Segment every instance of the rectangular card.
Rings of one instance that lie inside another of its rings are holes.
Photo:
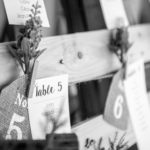
[[[28,101],[29,116],[31,128],[32,135],[33,139],[45,139],[45,135],[48,133],[51,133],[54,128],[52,121],[57,121],[56,125],[62,125],[57,129],[56,129],[55,133],[67,133],[71,132],[70,119],[69,111],[68,94],[68,75],[60,75],[62,76],[58,76],[40,79],[36,80],[35,83],[32,99],[31,97]]]
[[[105,22],[108,29],[111,29],[122,26],[122,25],[127,26],[129,25],[128,19],[127,17],[123,3],[123,1],[121,0],[100,0],[100,2],[102,9],[104,17]]]
[[[46,11],[45,7],[44,2],[43,0],[4,0],[4,3],[8,19],[9,23],[9,24],[20,25],[25,25],[26,20],[30,19],[29,18],[29,14],[31,14],[32,5],[34,4],[34,5],[38,2],[41,6],[42,7],[38,10],[41,12],[39,15],[41,17],[42,21],[42,26],[45,27],[50,27]]]
[[[135,132],[136,137],[139,149],[142,150],[150,149],[150,141],[149,143],[150,135],[150,106],[147,95],[146,90],[145,76],[144,69],[144,64],[142,60],[138,60],[127,66],[127,78],[124,82],[126,98],[127,98],[127,103],[130,116],[134,132]]]

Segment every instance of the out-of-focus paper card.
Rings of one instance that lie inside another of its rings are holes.
[[[48,133],[52,133],[51,132],[54,126],[53,125],[52,121],[57,121],[57,125],[61,125],[56,131],[55,133],[67,133],[71,132],[70,119],[69,111],[68,94],[68,75],[60,75],[62,76],[58,76],[41,79],[36,80],[33,95],[33,97],[28,100],[29,117],[30,121],[31,130],[33,139],[45,139],[45,135]]]
[[[102,9],[104,17],[105,22],[108,29],[111,29],[122,26],[128,26],[129,24],[128,20],[122,0],[100,0],[100,2]]]
[[[42,26],[45,27],[50,27],[46,11],[45,7],[44,2],[43,0],[8,0],[4,0],[4,3],[8,19],[9,23],[9,24],[20,25],[25,25],[26,20],[30,19],[29,18],[29,14],[31,14],[32,5],[34,4],[34,6],[37,2],[38,1],[39,5],[41,5],[41,8],[39,10],[41,13],[38,15],[41,17],[42,21]]]
[[[77,137],[78,135],[79,145],[79,150],[110,150],[110,140],[113,141],[115,140],[114,148],[115,149],[111,148],[111,150],[117,150],[117,148],[115,146],[119,144],[116,143],[120,143],[120,146],[127,142],[127,144],[129,147],[135,143],[133,135],[131,128],[129,128],[125,131],[119,130],[119,129],[112,126],[103,120],[103,119],[102,115],[95,117],[82,122],[72,127],[72,132],[76,133]],[[126,150],[125,145],[124,147],[123,145],[121,150]],[[118,133],[116,138],[115,139],[115,135],[116,131]],[[121,138],[123,139],[121,140],[120,140]],[[123,137],[124,134],[124,139]]]
[[[150,135],[150,106],[147,95],[146,90],[145,76],[144,69],[144,64],[142,60],[139,60],[127,66],[127,78],[124,82],[126,98],[127,98],[127,103],[130,116],[134,132],[135,132],[136,137],[139,149],[142,150],[150,149],[150,141],[149,143]]]

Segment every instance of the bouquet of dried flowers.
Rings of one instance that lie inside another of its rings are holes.
[[[37,50],[38,47],[41,40],[42,35],[41,33],[42,21],[39,15],[40,13],[39,8],[41,8],[42,7],[38,4],[38,0],[37,3],[32,5],[31,14],[29,15],[30,19],[26,21],[25,27],[20,29],[20,34],[18,35],[17,42],[16,44],[11,46],[9,49],[11,53],[15,58],[18,62],[22,69],[24,73],[24,74],[28,74],[32,72],[31,71],[33,67],[34,63],[37,58],[38,57],[43,53],[45,49],[39,50]]]

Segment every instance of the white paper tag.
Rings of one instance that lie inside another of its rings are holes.
[[[54,119],[58,121],[58,124],[65,122],[61,127],[57,129],[55,133],[70,133],[71,131],[69,112],[68,93],[68,75],[62,75],[60,76],[51,77],[49,78],[39,79],[35,81],[35,85],[34,89],[33,96],[32,98],[28,100],[29,117],[30,121],[31,130],[33,139],[45,139],[45,135],[48,133],[51,133],[53,126],[52,121],[48,119]],[[59,115],[59,120],[58,118]]]
[[[31,14],[32,5],[35,4],[36,4],[37,0],[4,0],[4,3],[8,19],[9,23],[9,24],[20,25],[25,25],[26,20],[30,19],[29,18],[29,14]],[[39,10],[41,13],[39,15],[41,18],[42,22],[42,26],[45,27],[50,27],[46,11],[45,6],[43,0],[38,0],[39,5],[41,5],[41,8]]]
[[[124,82],[126,98],[127,98],[127,103],[130,116],[133,127],[136,137],[139,149],[142,150],[150,149],[150,141],[149,143],[150,135],[150,106],[148,100],[148,98],[146,92],[145,77],[144,68],[144,64],[142,60],[139,60],[127,66],[127,78]]]
[[[100,2],[102,9],[104,17],[105,22],[108,29],[111,29],[122,26],[128,26],[129,24],[128,20],[122,0],[100,0]]]

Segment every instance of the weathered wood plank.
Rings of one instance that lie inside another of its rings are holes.
[[[116,70],[120,68],[120,63],[115,55],[109,51],[108,47],[110,34],[111,31],[107,30],[102,30],[98,31],[94,31],[92,32],[80,33],[53,37],[43,38],[39,48],[47,48],[46,52],[41,55],[39,59],[39,67],[37,75],[37,78],[41,78],[49,76],[56,75],[63,73],[69,73],[69,82],[74,83],[92,80],[96,78],[100,78],[101,76]],[[150,62],[150,50],[149,52],[150,44],[150,25],[146,24],[148,25],[143,25],[133,26],[129,28],[130,40],[133,44],[133,45],[129,52],[129,57],[138,57],[136,56],[144,57],[145,62]],[[0,84],[1,86],[11,80],[13,76],[17,73],[14,62],[13,58],[8,54],[7,45],[10,43],[0,44]],[[63,64],[59,63],[62,62]]]

